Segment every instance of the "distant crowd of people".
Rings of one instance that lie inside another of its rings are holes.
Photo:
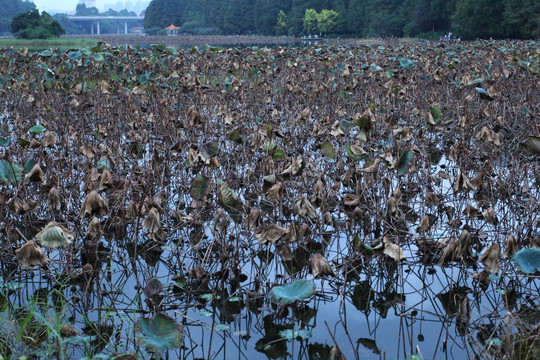
[[[460,38],[455,35],[451,32],[449,32],[449,33],[445,35],[440,38],[440,41],[452,41],[452,40],[456,41],[460,41]]]

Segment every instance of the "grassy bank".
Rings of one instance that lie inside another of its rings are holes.
[[[94,46],[98,43],[99,39],[85,38],[60,38],[42,39],[44,40],[36,39],[29,39],[7,38],[0,38],[0,48],[12,48],[10,47],[18,48],[41,49],[53,47],[56,48],[88,47]]]

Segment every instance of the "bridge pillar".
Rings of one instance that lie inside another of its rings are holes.
[[[100,35],[100,23],[98,19],[97,24],[97,35]]]
[[[125,26],[125,34],[128,34],[128,30],[127,21],[125,21],[124,26],[125,24],[124,28]]]

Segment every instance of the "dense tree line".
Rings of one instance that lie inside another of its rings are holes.
[[[350,35],[363,37],[386,36],[438,36],[445,33],[453,32],[465,39],[482,38],[540,38],[540,1],[536,0],[152,0],[146,11],[145,28],[151,32],[156,32],[171,24],[181,27],[182,32],[198,34],[210,33],[279,35],[283,34],[294,35],[309,34],[304,25],[306,14],[312,22],[314,11],[320,13],[324,10],[333,10],[338,14],[331,32],[338,35]],[[314,24],[308,21],[308,27]]]
[[[18,0],[1,0],[0,5],[0,34],[7,34],[11,33],[11,21],[14,16],[21,13],[25,13],[31,10],[37,8],[33,2]]]
[[[55,20],[45,11],[40,14],[37,9],[33,9],[26,12],[15,15],[12,19],[11,24],[11,29],[12,33],[16,34],[18,38],[27,39],[45,39],[59,36],[65,33],[65,31],[61,26],[58,21]]]

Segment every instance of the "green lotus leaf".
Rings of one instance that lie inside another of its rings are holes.
[[[206,177],[202,175],[198,175],[191,183],[191,187],[190,192],[191,196],[196,200],[201,200],[203,197],[209,185],[209,179]]]
[[[184,333],[183,326],[179,324],[170,316],[163,314],[156,314],[152,319],[140,318],[135,324],[135,331],[137,335],[137,342],[145,348],[148,352],[156,354],[161,354],[168,350],[178,348],[182,345],[184,338]]]
[[[532,274],[540,270],[540,249],[534,248],[530,248],[526,249],[523,249],[519,251],[513,256],[512,260],[518,267],[521,271],[528,274]]]
[[[24,169],[14,163],[11,163],[4,159],[0,159],[0,181],[6,183],[10,183],[13,185],[17,185],[21,182],[22,174]]]
[[[280,149],[276,149],[272,157],[274,161],[275,160],[283,160],[285,159],[285,155],[284,151]]]
[[[397,167],[398,176],[404,175],[408,170],[408,165],[407,167],[408,162],[412,160],[413,158],[413,153],[410,151],[405,151],[401,156],[398,162]]]
[[[26,174],[30,173],[30,172],[37,163],[34,159],[29,159],[25,162],[24,169],[24,174]]]
[[[432,107],[430,111],[432,118],[432,124],[435,125],[439,123],[442,118],[442,114],[441,110],[437,107]]]
[[[475,89],[480,95],[481,99],[487,100],[491,101],[495,99],[490,95],[489,94],[486,90],[480,87],[476,87]]]
[[[312,337],[312,331],[304,330],[305,329],[299,330],[286,329],[279,332],[279,335],[283,338],[287,339],[288,340],[298,339],[305,340]]]
[[[220,150],[219,151],[218,143],[216,142],[211,141],[204,144],[203,145],[201,149],[202,155],[208,158],[214,157],[218,155]]]
[[[325,142],[320,145],[321,153],[322,155],[331,159],[335,159],[336,157],[336,151],[334,147],[330,143],[326,142]]]
[[[352,144],[347,144],[346,147],[346,152],[348,157],[355,161],[358,161],[365,157],[365,151],[360,147],[356,145]]]
[[[97,169],[100,170],[104,170],[102,169],[109,170],[110,170],[110,163],[108,159],[104,158],[101,158],[97,163]]]
[[[233,207],[237,207],[242,204],[241,203],[239,199],[237,194],[231,189],[227,183],[221,180],[218,180],[218,197],[221,203],[222,204],[226,206]]]
[[[29,131],[33,134],[40,134],[46,130],[46,128],[41,125],[38,124],[29,129]]]
[[[99,53],[95,53],[91,55],[93,56],[93,57],[96,62],[103,62],[104,60],[104,58],[103,54]]]
[[[40,241],[42,245],[53,248],[64,247],[72,243],[74,239],[75,234],[56,222],[52,221],[47,224],[45,228],[36,235],[36,239]]]
[[[269,294],[272,301],[278,303],[284,304],[288,304],[298,300],[302,300],[306,299],[310,297],[314,294],[315,290],[315,285],[312,281],[306,280],[297,280],[289,284],[281,286],[276,286],[271,289]]]

